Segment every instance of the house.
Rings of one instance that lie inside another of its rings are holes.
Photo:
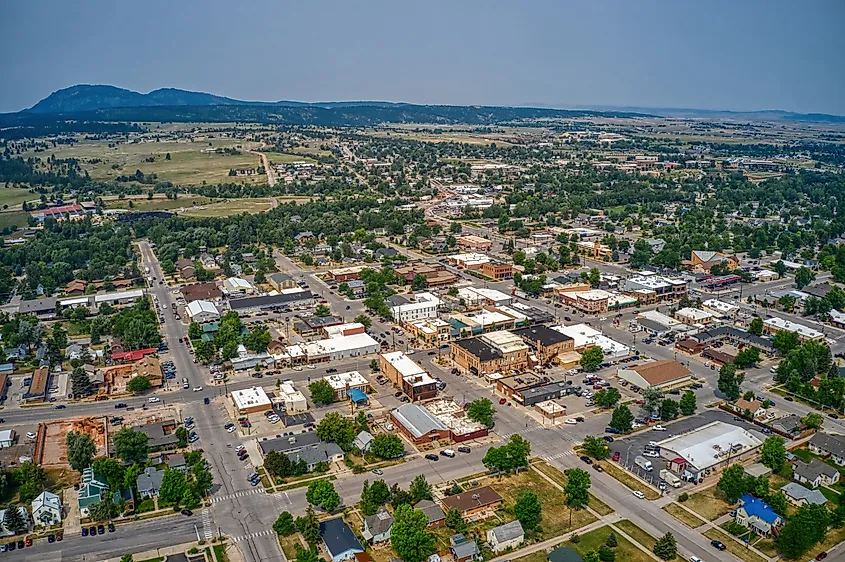
[[[773,528],[777,528],[783,523],[783,519],[774,510],[774,509],[762,500],[745,493],[739,500],[740,506],[737,508],[735,518],[736,523],[750,529],[758,534],[767,536],[771,533]]]
[[[492,488],[488,486],[483,486],[463,493],[445,497],[441,502],[446,509],[457,509],[464,518],[483,512],[496,510],[503,501],[501,496]]]
[[[798,507],[809,504],[820,505],[825,505],[828,501],[820,491],[809,489],[795,482],[789,482],[780,489],[786,497],[789,502]]]
[[[33,500],[31,505],[32,511],[32,517],[35,525],[51,526],[60,524],[62,520],[62,506],[60,496],[45,490]]]
[[[317,466],[323,463],[330,464],[334,462],[342,462],[344,457],[343,451],[336,443],[328,442],[320,442],[289,453],[285,454],[294,465],[304,460],[309,472],[315,470]]]
[[[816,432],[808,443],[808,447],[811,452],[828,457],[840,466],[845,465],[845,438],[841,435],[835,435],[822,432]]]
[[[487,533],[487,541],[490,545],[491,549],[496,553],[509,549],[513,549],[519,546],[524,540],[524,531],[520,521],[516,520],[491,529]]]
[[[799,434],[803,425],[799,416],[791,413],[790,415],[780,418],[773,422],[771,425],[773,429],[780,431],[794,437]]]
[[[78,494],[78,505],[81,517],[88,517],[90,506],[106,499],[110,497],[112,502],[119,505],[124,500],[128,510],[134,510],[134,496],[131,488],[111,493],[105,478],[100,475],[95,474],[92,467],[88,467],[82,471],[82,482]]]
[[[178,445],[179,440],[176,434],[176,423],[174,419],[170,419],[141,425],[132,428],[147,435],[149,449],[152,451],[175,449]]]
[[[549,553],[547,557],[547,562],[583,562],[583,558],[575,551],[569,547],[558,547]]]
[[[353,446],[357,448],[361,453],[365,453],[369,450],[374,438],[372,434],[366,431],[361,431],[356,437],[353,442]]]
[[[9,429],[0,431],[0,448],[8,448],[14,446],[16,437],[16,431],[13,429]]]
[[[142,473],[137,476],[136,481],[138,493],[141,498],[154,497],[158,495],[165,472],[164,470],[159,470],[153,467],[148,467]]]
[[[65,356],[68,360],[81,359],[84,353],[84,349],[82,345],[78,343],[71,343],[66,349]]]
[[[27,353],[26,347],[23,345],[19,345],[16,347],[10,348],[6,350],[6,361],[22,361],[26,357]]]
[[[743,413],[749,412],[751,416],[755,418],[765,413],[765,409],[761,407],[761,403],[757,399],[747,400],[741,398],[734,403],[734,406],[738,412]]]
[[[324,521],[319,524],[320,536],[324,544],[326,551],[331,558],[332,562],[336,562],[353,559],[356,553],[363,553],[364,549],[349,526],[344,522],[342,518],[329,519]]]
[[[793,479],[798,482],[808,484],[814,488],[821,486],[829,486],[838,482],[840,478],[840,473],[836,468],[816,459],[812,459],[808,464],[798,460],[793,466]]]
[[[278,291],[285,289],[295,288],[297,286],[295,281],[289,274],[280,272],[278,273],[273,273],[267,276],[267,279],[271,286]]]
[[[394,517],[382,507],[377,513],[364,519],[364,528],[362,534],[363,538],[371,544],[374,544],[390,540],[392,526],[394,521]]]
[[[168,468],[175,470],[185,470],[187,467],[184,455],[179,453],[175,453],[167,456],[166,461]]]
[[[481,560],[481,555],[477,543],[473,540],[469,540],[462,534],[458,533],[450,536],[450,550],[455,562],[466,562],[472,560]]]
[[[20,531],[28,532],[32,527],[30,515],[26,508],[20,505],[17,509],[26,527]],[[5,521],[6,509],[0,509],[0,537],[6,537],[15,535],[16,532],[6,529],[3,523]]]
[[[442,508],[431,500],[422,500],[414,505],[414,508],[421,511],[426,515],[428,521],[427,528],[434,528],[441,527],[445,522],[445,514]]]

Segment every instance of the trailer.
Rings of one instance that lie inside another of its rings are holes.
[[[664,469],[660,471],[660,478],[667,483],[673,487],[677,488],[681,486],[681,479],[676,475],[668,470]]]

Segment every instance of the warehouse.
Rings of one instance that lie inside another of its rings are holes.
[[[378,353],[380,349],[380,344],[366,333],[341,336],[316,341],[301,345],[308,363],[344,360],[344,359]]]
[[[451,432],[448,427],[427,409],[417,404],[404,404],[390,413],[390,417],[400,432],[408,439],[416,445],[439,440],[449,440]]]
[[[681,474],[684,479],[701,482],[707,470],[727,466],[749,456],[762,446],[762,441],[743,428],[720,421],[715,421],[683,434],[658,442],[661,456],[670,463],[670,469]]]
[[[202,300],[196,300],[189,303],[186,308],[186,311],[191,321],[196,322],[200,324],[208,322],[212,322],[218,320],[220,315],[214,304],[208,301]]]
[[[618,368],[617,376],[633,385],[643,388],[651,386],[662,389],[669,389],[683,386],[691,382],[692,372],[679,362],[671,360],[662,360],[645,363],[626,368]]]
[[[242,314],[246,314],[263,310],[274,310],[289,306],[302,301],[310,300],[314,297],[310,291],[304,290],[302,291],[288,292],[275,295],[269,295],[231,299],[228,302],[230,309]]]

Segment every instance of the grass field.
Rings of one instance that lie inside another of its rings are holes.
[[[716,497],[716,487],[711,487],[707,489],[691,495],[684,505],[706,519],[712,521],[732,510],[732,506],[721,497]]]
[[[565,488],[567,481],[566,475],[554,467],[544,462],[532,464],[533,468],[541,472],[550,478],[560,486]],[[606,504],[591,494],[590,493],[588,506],[604,517],[613,513],[615,511]]]
[[[274,152],[264,152],[271,164],[284,164],[298,162],[313,163],[317,162],[313,159],[309,158],[307,154],[297,155]]]
[[[25,201],[39,200],[41,194],[33,193],[26,189],[7,187],[0,187],[0,208],[14,207],[18,207]]]
[[[174,210],[212,203],[214,200],[203,196],[193,195],[183,195],[175,199],[170,199],[158,197],[151,199],[145,197],[105,200],[104,202],[109,209],[128,209],[130,201],[132,202],[132,209],[139,211],[151,211]]]
[[[580,536],[578,544],[564,543],[568,546],[583,556],[592,551],[597,551],[604,544],[612,530],[610,527],[604,526]],[[617,546],[613,549],[616,555],[616,560],[622,562],[652,562],[651,557],[625,538],[616,533],[617,541]],[[640,540],[633,536],[635,535],[630,535],[636,540]],[[619,523],[628,523],[628,521],[623,521]],[[627,533],[627,529],[622,529]]]
[[[245,213],[253,214],[264,212],[270,209],[273,202],[269,199],[228,199],[221,202],[213,203],[199,207],[187,209],[183,214],[187,216],[204,217],[219,217],[235,215]]]
[[[663,506],[663,510],[671,515],[689,527],[696,528],[702,525],[703,521],[690,513],[678,505],[673,503]]]
[[[289,560],[296,560],[296,554],[295,545],[303,546],[298,533],[293,533],[295,534],[285,537],[278,537],[279,542],[285,556]]]
[[[660,497],[660,493],[653,488],[626,471],[618,467],[612,462],[606,462],[601,464],[606,472],[633,491],[637,490],[641,491],[647,500],[654,500]]]
[[[658,540],[635,524],[628,520],[623,520],[616,523],[616,526],[634,539],[638,543],[645,547],[647,550],[651,551]],[[643,556],[647,556],[645,553],[639,552]],[[620,541],[624,537],[617,537]],[[680,557],[676,557],[675,560],[680,560]],[[644,559],[652,560],[648,557]]]
[[[746,562],[766,562],[765,559],[754,552],[748,549],[743,545],[739,543],[727,534],[714,528],[711,528],[702,534],[710,540],[718,540],[725,544],[728,551]]]
[[[29,213],[21,211],[12,211],[10,212],[4,212],[0,213],[0,231],[4,228],[11,227],[23,228],[27,226],[28,222]]]

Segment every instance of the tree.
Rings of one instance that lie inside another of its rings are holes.
[[[601,562],[601,558],[597,551],[591,550],[584,554],[583,558],[583,562]]]
[[[776,492],[778,493],[768,494],[765,500],[774,510],[778,514],[785,518],[787,513],[788,503],[786,496],[783,492]]]
[[[466,409],[467,416],[472,420],[484,425],[489,429],[494,427],[493,414],[494,416],[495,411],[490,400],[486,398],[482,398],[467,404]]]
[[[647,415],[651,415],[659,411],[663,400],[663,394],[661,390],[654,386],[649,386],[644,389],[642,396],[644,401],[642,409]]]
[[[824,539],[830,520],[830,515],[825,505],[815,505],[811,504],[799,507],[795,514],[789,518],[781,530],[777,540],[782,555],[786,558],[797,558],[801,556],[816,544]]]
[[[79,432],[71,431],[66,435],[66,443],[68,463],[74,470],[81,472],[90,465],[96,451],[96,448],[93,440],[88,434]]]
[[[307,488],[306,499],[311,505],[317,505],[330,512],[340,505],[340,498],[333,485],[329,480],[317,480],[310,483]]]
[[[754,317],[751,322],[748,330],[750,334],[758,336],[762,335],[764,325],[762,319],[758,317]]]
[[[295,562],[318,562],[320,559],[317,552],[316,547],[304,548],[300,544],[295,544],[294,546],[296,554]]]
[[[90,519],[94,521],[105,521],[117,516],[119,512],[119,508],[109,497],[99,502],[92,504],[88,507]]]
[[[603,361],[604,357],[602,349],[598,346],[594,346],[583,351],[580,363],[584,370],[588,372],[592,372],[597,370]]]
[[[425,500],[433,500],[432,491],[432,487],[427,481],[424,474],[418,474],[413,480],[409,488],[409,492],[412,498],[412,503],[416,504],[420,501]]]
[[[372,327],[372,320],[370,316],[364,314],[360,314],[353,319],[353,322],[359,323],[363,325],[366,330]]]
[[[664,398],[661,403],[659,411],[661,420],[665,421],[669,421],[677,417],[679,410],[679,406],[678,402],[669,398]]]
[[[302,535],[304,540],[310,545],[316,545],[321,539],[320,535],[319,522],[311,504],[309,504],[306,509],[306,514],[296,518],[295,523],[297,529]]]
[[[181,504],[187,509],[195,509],[201,505],[200,501],[199,496],[193,488],[194,487],[186,487],[181,498]]]
[[[167,469],[162,477],[162,481],[159,492],[159,501],[169,503],[178,503],[184,495],[187,488],[187,483],[185,475],[182,471],[173,469]]]
[[[610,548],[616,548],[618,544],[617,538],[614,532],[612,530],[605,543],[606,546]]]
[[[103,478],[111,489],[116,491],[124,487],[126,479],[126,471],[122,463],[115,459],[107,457],[102,457],[94,460],[92,466],[94,473]]]
[[[202,335],[202,329],[197,322],[191,322],[189,326],[188,335],[189,339],[194,340],[199,340]]]
[[[381,459],[390,459],[400,457],[404,452],[404,446],[402,440],[396,435],[381,433],[375,436],[370,446],[370,452]]]
[[[283,511],[277,518],[272,527],[275,532],[280,536],[289,536],[296,530],[293,517],[288,511]]]
[[[421,274],[416,274],[413,279],[411,287],[413,291],[419,291],[424,290],[427,284],[427,280],[425,276]]]
[[[677,555],[677,542],[673,535],[669,532],[662,536],[655,544],[652,551],[659,557],[664,560],[673,560]]]
[[[717,486],[726,496],[729,503],[736,503],[743,494],[747,493],[748,489],[748,483],[743,466],[739,464],[735,464],[730,466],[723,471]]]
[[[783,438],[778,436],[769,436],[764,442],[761,451],[761,463],[771,469],[774,473],[779,473],[785,464],[785,460],[786,450]]]
[[[264,462],[264,467],[267,472],[273,476],[284,478],[291,475],[293,471],[292,463],[289,457],[285,454],[274,451],[270,451],[265,455]]]
[[[631,431],[634,420],[634,416],[626,405],[620,405],[613,411],[609,425],[612,428],[622,433],[626,433]]]
[[[739,368],[745,368],[757,365],[761,359],[760,350],[756,347],[751,346],[739,351],[734,360],[735,365]]]
[[[205,364],[209,363],[215,359],[217,355],[217,349],[212,341],[200,341],[194,345],[197,359]]]
[[[782,260],[777,260],[779,261],[774,264],[774,271],[778,274],[778,278],[783,278],[787,270],[786,266]]]
[[[740,397],[741,393],[740,385],[744,379],[743,373],[737,373],[736,366],[732,363],[726,363],[720,368],[717,386],[719,391],[726,395],[729,400],[735,401]]]
[[[243,338],[243,344],[248,349],[260,353],[265,352],[272,339],[271,335],[267,326],[259,326],[253,327],[249,334]]]
[[[390,489],[386,483],[382,480],[376,480],[371,486],[368,481],[364,481],[361,497],[362,510],[366,516],[375,514],[382,506],[390,501],[392,497]]]
[[[3,526],[10,531],[15,534],[20,531],[26,529],[27,526],[25,521],[19,510],[19,507],[15,505],[10,505],[5,511],[3,522]]]
[[[823,415],[816,413],[808,413],[805,417],[801,418],[801,422],[807,427],[810,428],[817,429],[821,428],[823,421]]]
[[[129,380],[126,386],[126,390],[135,394],[143,392],[149,390],[152,386],[149,378],[143,375],[138,375]]]
[[[398,483],[395,483],[391,488],[391,498],[390,502],[394,509],[401,505],[409,505],[412,503],[412,499],[410,493],[400,487]]]
[[[313,402],[318,405],[324,405],[333,403],[336,398],[335,392],[331,385],[325,379],[320,379],[309,384],[308,386]]]
[[[525,530],[534,530],[539,524],[541,517],[541,505],[537,495],[533,492],[524,492],[518,499],[514,506],[513,511],[514,515],[520,522]]]
[[[799,334],[795,332],[784,330],[780,330],[773,335],[772,344],[781,354],[785,355],[800,345]]]
[[[594,436],[586,436],[583,441],[583,448],[585,453],[597,460],[602,460],[607,458],[611,455],[606,441],[603,438]]]
[[[181,448],[187,446],[189,436],[189,432],[184,426],[180,426],[175,429],[175,434],[178,440],[177,446]]]
[[[682,414],[686,416],[694,415],[697,407],[697,402],[696,397],[693,391],[688,391],[690,390],[684,392],[679,402],[679,408]]]
[[[317,435],[324,441],[336,443],[344,449],[348,448],[356,437],[356,433],[353,421],[337,412],[329,412],[317,426]]]
[[[615,407],[621,398],[621,394],[618,389],[611,387],[597,391],[593,397],[594,402],[603,408],[609,409]]]
[[[121,557],[120,562],[133,562],[133,555],[131,554],[126,554]]]
[[[77,367],[72,372],[70,377],[71,383],[71,391],[74,396],[83,397],[90,396],[94,391],[93,385],[85,370],[81,367]]]
[[[126,464],[142,463],[147,460],[148,452],[148,437],[145,433],[126,427],[117,432],[113,438],[114,448],[115,455]]]
[[[490,447],[482,461],[488,469],[500,472],[509,472],[523,468],[528,467],[528,457],[530,453],[530,443],[518,434],[514,434],[506,444],[499,447]]]
[[[18,488],[18,495],[21,503],[29,503],[39,495],[43,490],[47,480],[45,471],[39,466],[30,461],[21,464],[14,471],[12,475],[12,479],[14,483]]]
[[[457,533],[463,533],[467,530],[467,525],[459,509],[449,508],[446,513],[445,520],[445,525]]]
[[[398,556],[405,562],[421,562],[435,552],[435,544],[433,535],[426,530],[428,519],[422,511],[415,509],[409,505],[403,504],[396,509],[394,515],[394,521],[391,532],[391,546]]]
[[[325,317],[330,315],[331,311],[329,307],[324,304],[318,304],[314,311],[315,316],[320,317]]]
[[[796,286],[799,291],[811,283],[816,277],[815,273],[806,267],[802,266],[796,271],[795,276],[795,282]]]
[[[569,507],[570,513],[570,520],[569,525],[571,528],[572,522],[572,513],[573,509],[578,510],[584,509],[588,504],[589,500],[589,489],[591,484],[589,474],[583,470],[578,468],[566,470],[567,482],[564,488],[565,504]]]

